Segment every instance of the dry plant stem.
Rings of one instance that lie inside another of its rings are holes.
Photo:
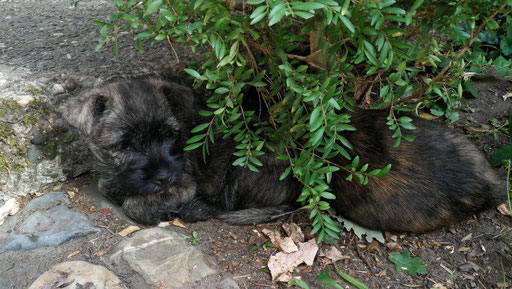
[[[503,4],[478,27],[476,31],[473,32],[471,37],[467,44],[458,52],[457,57],[461,57],[465,53],[467,52],[472,44],[476,39],[481,31],[485,28],[486,24],[490,21],[502,10],[507,6],[507,4]],[[416,92],[409,96],[390,103],[382,107],[381,110],[390,108],[391,106],[402,103],[408,101],[412,99],[421,98],[425,98],[425,96],[422,96],[426,91],[428,89],[428,85],[423,85],[421,89],[417,90]],[[453,60],[448,63],[448,65],[441,70],[438,75],[432,79],[431,83],[436,83],[445,76],[445,74],[450,68],[452,66]]]
[[[314,52],[307,56],[303,56],[292,54],[286,54],[287,57],[293,59],[295,59],[306,62],[306,63],[312,67],[321,71],[325,71],[325,68],[318,65],[315,61],[315,60],[320,53],[322,51],[318,50]]]
[[[180,63],[180,60],[178,55],[170,39],[170,38],[169,34],[166,38],[173,52],[178,64]]]

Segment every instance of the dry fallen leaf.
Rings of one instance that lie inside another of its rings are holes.
[[[170,226],[171,222],[169,221],[162,221],[164,222],[160,222],[157,226],[157,227],[162,228],[164,228]]]
[[[394,251],[399,250],[401,249],[401,245],[399,243],[393,242],[389,242],[385,244],[388,249]]]
[[[489,133],[490,131],[489,127],[485,126],[484,126],[481,128],[476,128],[468,126],[465,126],[464,129],[469,132],[480,133]]]
[[[301,229],[297,224],[293,223],[284,223],[282,226],[286,233],[293,241],[297,243],[300,242],[304,242],[305,239]]]
[[[324,253],[322,250],[319,254],[319,256],[328,258],[331,261],[327,263],[330,264],[331,264],[341,260],[351,259],[351,257],[343,255],[336,247],[333,246],[331,247]]]
[[[120,236],[125,237],[130,234],[139,230],[140,230],[140,227],[133,225],[131,225],[127,227],[120,232],[119,233]]]
[[[298,243],[298,251],[291,253],[278,252],[277,254],[271,256],[268,262],[268,268],[272,276],[272,280],[275,281],[287,282],[291,281],[292,276],[291,272],[293,272],[294,268],[303,263],[309,266],[312,266],[315,257],[318,250],[318,246],[315,239],[312,239],[307,242],[302,243]]]
[[[270,238],[271,242],[282,251],[286,253],[296,252],[298,249],[294,242],[293,241],[290,237],[285,237],[284,239],[278,231],[272,231],[265,229],[261,230],[266,236]]]
[[[385,232],[385,236],[386,240],[391,240],[395,242],[396,242],[398,238],[397,236],[392,234],[388,232]]]
[[[512,214],[509,209],[507,203],[503,203],[497,207],[498,211],[503,215],[510,216],[512,216]]]
[[[507,100],[507,99],[512,97],[512,92],[509,92],[504,95],[502,97],[504,101]]]
[[[419,117],[423,119],[429,120],[433,120],[438,118],[440,117],[436,116],[426,113],[420,113],[419,115],[418,113],[418,117]]]
[[[460,252],[466,252],[470,250],[470,248],[468,247],[462,247],[457,250]]]
[[[374,239],[373,239],[368,246],[368,249],[366,249],[370,252],[375,252],[373,251],[380,252],[381,252],[380,245],[378,241]]]
[[[472,239],[472,233],[471,233],[467,235],[461,239],[461,242],[467,241],[471,241]]]
[[[180,221],[178,218],[176,218],[172,221],[172,225],[183,228],[186,228]]]

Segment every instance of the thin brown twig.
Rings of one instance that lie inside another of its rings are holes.
[[[312,67],[322,71],[325,71],[325,68],[320,66],[313,61],[312,59],[314,59],[321,51],[322,50],[318,50],[312,53],[307,56],[303,56],[292,54],[286,54],[287,57],[293,59],[295,59],[306,62],[307,63]]]
[[[175,49],[170,39],[170,37],[168,34],[166,38],[172,50],[177,61],[177,63],[180,63],[180,60],[176,50]]]

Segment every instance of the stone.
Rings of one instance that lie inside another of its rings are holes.
[[[133,234],[133,236],[122,241],[114,248],[113,253],[110,257],[111,261],[127,263],[131,268],[142,276],[146,283],[154,286],[158,288],[178,288],[192,282],[198,281],[208,276],[217,272],[215,263],[210,257],[205,255],[179,234],[175,232],[162,228],[157,227],[139,231]]]
[[[30,289],[65,288],[70,289],[86,288],[105,289],[126,289],[119,278],[114,273],[103,267],[83,261],[70,261],[55,265],[55,266],[40,276],[29,288]]]
[[[43,146],[38,145],[34,145],[28,149],[27,155],[27,159],[30,163],[37,164],[41,162],[42,149],[40,148]]]
[[[55,246],[74,238],[101,231],[94,223],[90,221],[84,213],[73,210],[62,204],[69,201],[68,197],[63,193],[51,192],[28,203],[16,217],[20,217],[19,222],[11,222],[11,229],[0,249],[0,254],[7,251],[30,250],[42,247]]]
[[[35,98],[33,96],[29,95],[24,95],[20,97],[21,98],[17,100],[18,104],[23,107],[27,106],[28,104],[35,100]]]
[[[19,210],[20,209],[20,205],[15,198],[12,198],[8,200],[0,207],[0,225],[2,225],[4,221],[7,216],[16,214]]]
[[[50,192],[46,194],[29,202],[23,209],[22,212],[26,212],[33,211],[37,209],[47,209],[55,206],[61,204],[65,204],[69,203],[69,200],[65,194],[58,192]]]
[[[64,83],[65,87],[67,91],[72,91],[76,89],[77,88],[77,84],[75,80],[72,78],[67,78]]]
[[[52,86],[51,91],[54,96],[57,95],[65,93],[66,91],[65,87],[62,85],[57,83]]]
[[[226,278],[219,283],[219,287],[222,289],[240,289],[240,288],[236,282],[231,278]]]

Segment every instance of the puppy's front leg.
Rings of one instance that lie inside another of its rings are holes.
[[[219,207],[214,204],[208,202],[202,198],[195,198],[181,205],[178,212],[179,217],[185,221],[190,222],[204,221],[209,219],[214,218],[222,211]]]
[[[162,221],[168,221],[177,215],[179,203],[176,198],[168,194],[160,193],[162,194],[132,196],[125,199],[122,205],[123,210],[127,216],[138,223],[145,225],[155,225]]]

